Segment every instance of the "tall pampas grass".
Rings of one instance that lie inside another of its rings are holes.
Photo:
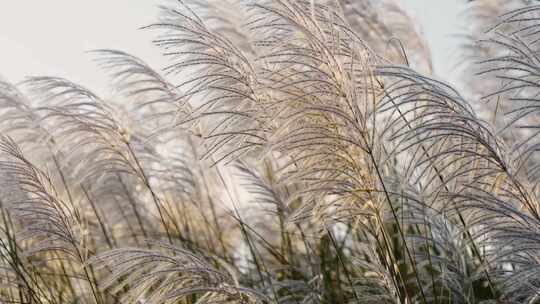
[[[463,47],[467,92],[463,93],[433,75],[429,49],[415,20],[394,1],[309,0],[183,0],[162,5],[158,19],[143,29],[157,33],[154,42],[170,63],[159,72],[135,56],[116,50],[97,50],[92,53],[109,78],[116,95],[106,98],[66,79],[45,76],[29,78],[18,85],[0,80],[0,303],[532,303],[540,303],[540,236],[538,122],[540,6],[524,1],[473,1],[466,16],[473,26]]]

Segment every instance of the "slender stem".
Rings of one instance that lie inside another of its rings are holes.
[[[158,212],[161,221],[166,233],[168,240],[171,245],[173,244],[172,237],[170,233],[169,228],[163,214],[162,207],[160,201],[150,184],[148,178],[145,173],[135,153],[131,146],[130,142],[126,140],[125,144],[128,150],[135,162],[137,169],[138,173],[139,173],[144,185],[150,193],[155,206]]]

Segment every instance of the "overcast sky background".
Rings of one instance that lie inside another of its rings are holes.
[[[48,75],[64,77],[95,89],[101,89],[105,86],[104,77],[86,51],[105,48],[122,50],[142,58],[158,69],[164,64],[157,49],[151,43],[154,34],[148,31],[138,30],[138,27],[149,24],[155,20],[158,4],[164,3],[160,0],[45,0],[0,0],[0,76],[12,82],[20,81],[26,76]],[[451,59],[452,50],[455,50],[456,39],[451,37],[460,30],[457,26],[463,7],[464,0],[400,0],[405,8],[419,20],[432,51],[436,73],[442,78],[449,78],[454,63]]]

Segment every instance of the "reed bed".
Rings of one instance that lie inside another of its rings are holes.
[[[284,303],[540,303],[540,100],[540,6],[530,1],[474,1],[468,5],[466,19],[471,28],[462,46],[464,94],[434,75],[429,49],[414,19],[392,0],[181,0],[165,3],[154,23],[142,28],[157,33],[154,41],[170,64],[156,70],[135,56],[116,50],[97,50],[92,53],[115,93],[102,97],[83,86],[62,78],[39,76],[14,84],[0,80],[0,303]]]

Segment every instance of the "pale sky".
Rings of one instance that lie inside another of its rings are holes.
[[[157,48],[150,44],[154,34],[148,31],[138,30],[138,27],[149,24],[156,19],[157,7],[163,0],[47,0],[0,0],[0,75],[10,81],[15,82],[22,80],[26,76],[47,75],[64,77],[95,89],[105,86],[105,78],[91,60],[92,56],[85,51],[96,49],[119,49],[140,57],[156,68],[163,67],[164,63]],[[456,42],[451,36],[459,31],[456,25],[458,16],[463,9],[461,0],[401,0],[403,5],[420,21],[426,38],[432,50],[436,72],[443,78],[447,78],[453,63],[448,59]]]

